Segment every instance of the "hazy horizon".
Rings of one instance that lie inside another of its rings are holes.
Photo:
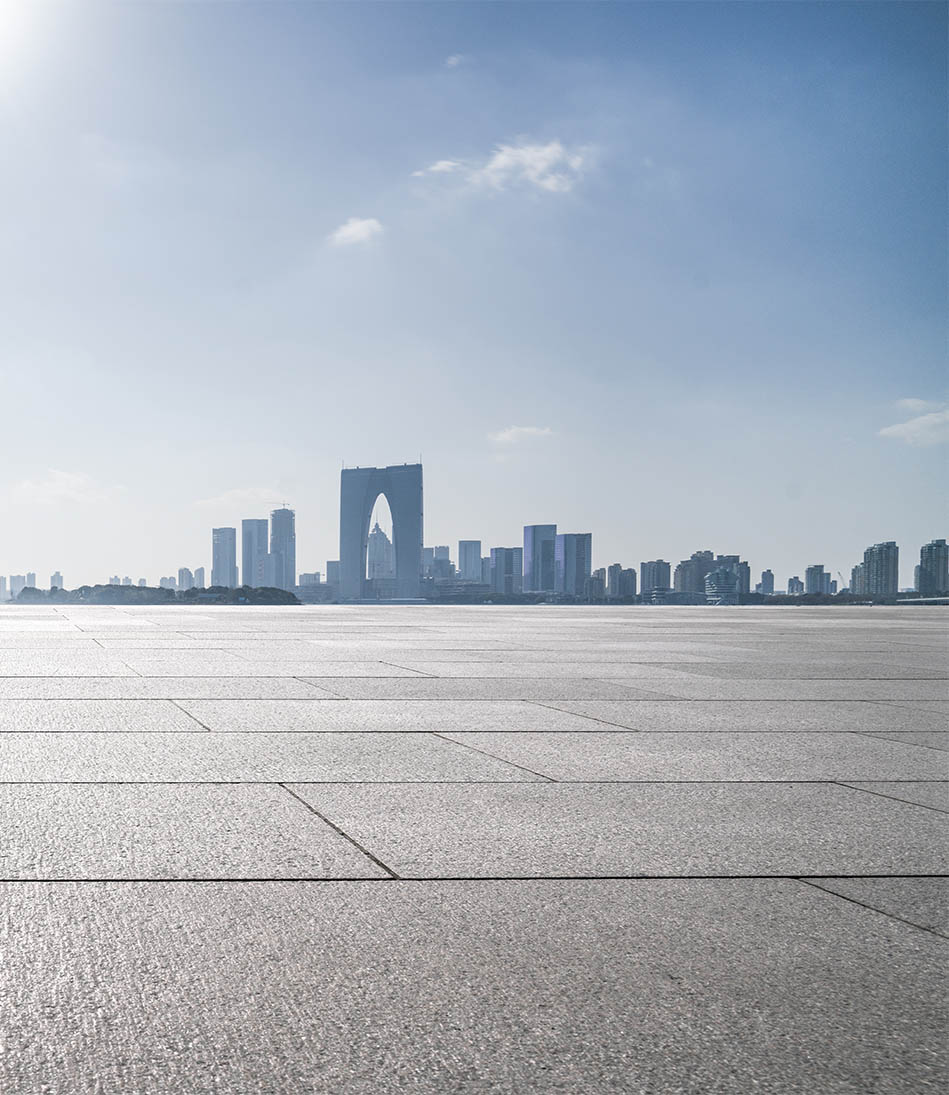
[[[528,522],[593,534],[593,567],[661,558],[673,564],[700,549],[742,554],[755,575],[772,568],[778,589],[812,562],[848,575],[868,544],[893,539],[900,545],[900,586],[910,586],[921,543],[944,536],[949,395],[945,369],[946,7],[934,4],[197,4],[8,3],[0,8],[0,222],[5,256],[0,297],[4,464],[0,479],[0,574],[62,571],[68,586],[211,567],[211,531],[289,503],[297,513],[297,572],[319,570],[338,553],[340,466],[424,463],[426,544],[517,546]]]

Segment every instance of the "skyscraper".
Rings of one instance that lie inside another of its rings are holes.
[[[788,579],[787,592],[789,596],[799,596],[804,594],[804,583],[800,580],[799,576],[794,576]]]
[[[205,578],[205,567],[197,567],[194,572],[194,586],[199,589],[204,589],[206,585]]]
[[[10,575],[10,593],[11,599],[16,599],[19,594],[26,585],[26,575]]]
[[[523,549],[519,548],[501,548],[490,549],[490,584],[493,591],[503,594],[516,594],[522,592]]]
[[[236,528],[232,527],[212,528],[212,559],[211,582],[212,586],[231,588],[237,588],[238,580],[236,545]]]
[[[899,552],[896,542],[890,541],[871,545],[864,553],[864,572],[865,592],[870,595],[889,597],[895,597],[898,591]]]
[[[7,580],[5,576],[0,576],[0,601],[7,600]]]
[[[929,542],[921,548],[920,555],[918,590],[921,596],[944,596],[949,594],[949,547],[945,538]]]
[[[862,595],[866,593],[865,572],[863,563],[858,563],[851,569],[851,575],[850,590],[851,594],[857,594]]]
[[[676,566],[673,579],[675,591],[689,593],[705,593],[705,577],[715,566],[713,551],[699,551],[693,553],[688,560],[683,560]]]
[[[555,588],[555,558],[556,524],[524,526],[523,555],[523,592],[552,592]]]
[[[35,572],[27,572],[26,577],[26,586],[30,588],[36,588],[36,576]]]
[[[670,587],[670,564],[663,560],[659,559],[640,563],[640,586],[643,599],[649,599],[656,590],[667,591]]]
[[[50,578],[50,589],[54,588],[63,589],[63,578],[61,573],[58,571],[52,574]]]
[[[292,591],[296,583],[295,514],[294,510],[287,508],[279,508],[271,512],[270,553],[272,557],[273,574],[272,583],[277,588]]]
[[[622,580],[623,566],[619,563],[614,563],[607,568],[607,587],[606,594],[609,599],[617,599],[622,595],[620,591]]]
[[[738,601],[738,590],[739,580],[736,568],[726,565],[717,565],[705,576],[705,589],[706,603],[713,605],[736,605]]]
[[[393,550],[391,542],[377,522],[368,536],[367,555],[367,578],[372,579],[390,579],[395,577],[395,570]]]
[[[242,556],[241,567],[243,584],[252,587],[259,587],[271,584],[273,580],[272,574],[268,574],[269,567],[268,536],[268,523],[266,519],[243,519],[242,524]]]
[[[626,598],[632,598],[636,596],[637,592],[637,575],[634,568],[627,568],[622,570],[620,581],[620,596]]]
[[[186,591],[195,587],[194,576],[191,570],[187,567],[178,569],[177,584],[177,588],[182,591]]]
[[[340,583],[340,564],[338,560],[328,560],[326,564],[326,584],[338,587]]]
[[[558,592],[578,596],[584,595],[585,581],[591,575],[592,561],[592,533],[581,534],[558,534],[555,538],[555,560],[554,589]]]
[[[804,588],[805,594],[820,594],[824,592],[824,582],[825,570],[823,564],[815,564],[807,567],[805,571]]]
[[[459,577],[464,581],[481,582],[481,540],[459,540],[458,545],[458,567]]]
[[[769,568],[761,573],[761,579],[757,592],[766,595],[773,595],[774,591],[774,574]]]

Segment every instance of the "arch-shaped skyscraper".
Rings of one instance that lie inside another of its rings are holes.
[[[422,464],[404,464],[380,468],[361,468],[343,469],[341,475],[340,514],[340,596],[344,599],[358,599],[363,595],[366,572],[369,523],[376,499],[382,494],[387,499],[392,519],[396,577],[396,595],[401,598],[418,598],[420,591],[423,532]]]

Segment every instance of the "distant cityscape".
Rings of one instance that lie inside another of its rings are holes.
[[[766,568],[753,586],[750,564],[737,555],[698,550],[674,566],[661,558],[639,563],[639,569],[619,563],[592,569],[592,532],[559,532],[556,524],[525,524],[521,546],[494,546],[484,553],[481,539],[459,540],[454,560],[448,545],[424,546],[421,463],[386,467],[343,469],[341,479],[339,559],[328,560],[323,571],[296,572],[295,511],[287,506],[272,510],[269,518],[242,519],[240,529],[241,562],[238,568],[238,527],[212,528],[210,583],[204,566],[178,568],[177,574],[159,577],[156,588],[179,594],[244,588],[284,590],[306,603],[351,600],[479,599],[528,597],[570,601],[697,605],[747,603],[773,597],[852,596],[887,599],[914,592],[920,597],[949,597],[949,546],[943,537],[921,546],[913,591],[899,590],[899,546],[892,540],[868,546],[846,580],[838,570],[836,579],[822,564],[812,564],[788,579],[786,590],[776,590],[774,573]],[[0,601],[17,600],[25,590],[41,589],[33,572],[0,577]],[[392,539],[377,521],[369,527],[379,495],[386,497],[392,519]],[[108,586],[151,588],[146,578],[111,575]],[[49,576],[49,591],[65,590],[63,575],[58,570]]]

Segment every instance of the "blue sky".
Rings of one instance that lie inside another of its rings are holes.
[[[597,4],[27,3],[0,2],[0,356],[4,462],[0,471],[0,573],[62,569],[68,585],[210,564],[210,530],[290,501],[298,513],[298,569],[321,569],[337,552],[339,466],[424,460],[428,544],[480,537],[486,547],[519,543],[523,523],[556,521],[564,531],[593,531],[595,565],[663,557],[674,562],[700,548],[740,554],[784,580],[815,561],[848,572],[871,541],[897,539],[906,585],[921,543],[946,532],[946,15],[939,4]]]

